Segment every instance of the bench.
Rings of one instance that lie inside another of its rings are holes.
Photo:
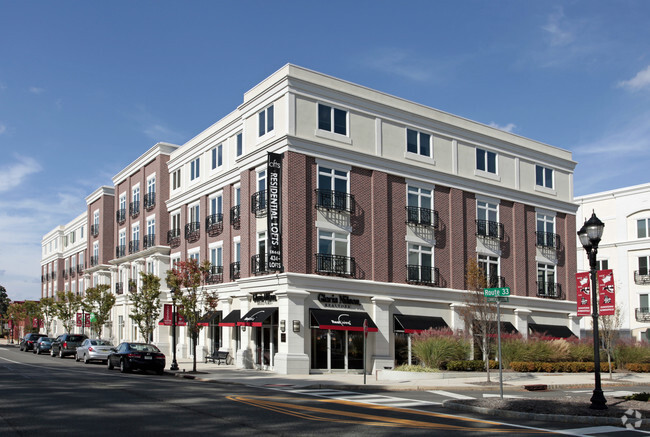
[[[228,351],[215,351],[214,353],[205,357],[205,364],[209,361],[211,361],[220,365],[222,361],[227,364],[228,364],[230,356]]]

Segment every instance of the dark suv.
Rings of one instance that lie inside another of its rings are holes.
[[[57,337],[52,343],[50,351],[50,355],[54,357],[55,356],[62,358],[68,355],[73,355],[76,353],[76,349],[87,337],[86,335],[78,334],[64,334]]]
[[[46,334],[33,333],[29,333],[21,340],[19,348],[20,348],[20,351],[28,351],[33,350],[35,342],[41,337],[46,337]]]

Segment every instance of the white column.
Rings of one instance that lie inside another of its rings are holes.
[[[462,309],[467,306],[463,303],[450,303],[451,315],[451,324],[450,329],[455,332],[458,331],[465,331],[466,329],[464,320],[462,316]]]
[[[568,326],[571,331],[572,331],[579,339],[581,335],[580,326],[580,320],[581,318],[577,316],[577,313],[569,313],[568,316]]]
[[[307,346],[306,336],[310,334],[308,319],[309,315],[306,313],[305,300],[309,297],[310,293],[303,290],[281,290],[274,293],[277,298],[278,304],[278,319],[281,326],[284,320],[285,332],[280,331],[280,341],[278,347],[278,352],[275,358],[275,369],[278,374],[309,374],[310,366],[309,354],[305,350]],[[294,322],[297,322],[297,332],[294,332]]]
[[[525,309],[514,309],[515,317],[515,327],[525,340],[528,336],[528,317],[533,311]]]
[[[241,349],[237,351],[236,360],[236,366],[239,368],[253,368],[254,366],[253,354],[254,352],[251,348],[251,335],[252,327],[238,327],[232,329],[239,329],[241,337]],[[250,307],[249,295],[248,293],[244,295],[235,297],[240,301],[241,318],[249,311]]]
[[[395,360],[393,352],[390,347],[393,334],[391,331],[391,322],[390,307],[395,299],[382,297],[372,297],[373,309],[373,320],[378,328],[378,332],[368,334],[368,346],[373,345],[374,351],[368,350],[368,354],[372,357],[371,367],[372,373],[385,368],[393,369]]]

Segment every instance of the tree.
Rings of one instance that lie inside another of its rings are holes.
[[[149,343],[155,328],[155,324],[160,314],[160,278],[152,274],[148,274],[141,272],[142,285],[140,291],[137,290],[137,286],[130,286],[129,298],[132,304],[131,313],[131,318],[137,325],[144,338],[145,342]]]
[[[110,317],[110,313],[116,301],[115,295],[109,292],[110,285],[103,284],[86,289],[83,307],[90,315],[91,330],[100,338],[101,338],[103,328]]]
[[[52,321],[55,316],[55,302],[54,298],[48,297],[43,297],[39,303],[40,311],[43,320],[46,333],[49,337],[50,330],[50,326]]]
[[[166,281],[168,286],[180,303],[178,312],[185,318],[192,342],[193,366],[193,371],[196,372],[196,348],[200,331],[202,327],[199,323],[202,307],[213,309],[216,303],[216,296],[206,290],[206,280],[210,272],[211,265],[209,261],[205,261],[199,265],[198,261],[193,258],[185,262],[179,262],[174,269],[167,271],[167,276]]]
[[[57,296],[57,300],[55,304],[55,312],[57,316],[63,324],[66,333],[70,333],[75,323],[74,317],[75,319],[76,314],[82,306],[82,298],[74,293],[69,291],[65,292],[58,291]]]
[[[619,330],[622,325],[621,308],[620,306],[615,306],[615,315],[600,315],[600,327],[599,336],[601,343],[603,349],[607,355],[609,367],[609,372],[610,380],[613,379],[612,370],[612,357],[614,354],[614,348],[619,335]]]
[[[488,302],[484,294],[484,289],[487,284],[485,273],[480,267],[475,259],[470,259],[467,264],[466,271],[466,285],[468,290],[466,295],[465,304],[461,311],[461,316],[465,322],[465,326],[471,329],[472,334],[480,348],[484,362],[487,374],[487,382],[490,382],[489,354],[491,341],[494,336],[497,320],[496,304]]]
[[[9,306],[11,302],[9,298],[5,287],[0,284],[0,336],[2,336],[4,329],[4,321],[8,320],[7,314]]]
[[[9,305],[7,312],[7,317],[12,323],[12,330],[11,337],[13,342],[16,332],[16,326],[17,322],[24,321],[26,317],[26,313],[24,305],[24,302],[14,302]]]
[[[41,314],[39,302],[35,301],[25,301],[23,305],[24,309],[24,318],[28,325],[26,331],[29,330],[37,332],[39,331],[39,324],[35,327],[33,326],[33,322],[35,318],[39,323],[42,318],[42,312]]]

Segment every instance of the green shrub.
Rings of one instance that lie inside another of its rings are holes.
[[[594,352],[592,340],[582,340],[574,339],[569,341],[570,346],[569,353],[569,360],[576,362],[584,362],[593,361],[594,357],[593,352]]]
[[[446,365],[446,369],[450,371],[485,371],[485,362],[482,360],[457,360],[453,361],[449,361]],[[498,369],[498,361],[490,360],[490,369]]]
[[[400,365],[402,366],[397,366],[394,370],[398,371],[413,372],[428,372],[433,373],[438,371],[436,370],[428,367],[424,367],[419,365]]]
[[[438,369],[447,362],[453,360],[460,360],[465,358],[469,355],[470,346],[469,342],[466,338],[458,336],[454,336],[451,330],[429,330],[413,336],[412,345],[412,353],[424,366]]]
[[[650,363],[650,348],[647,343],[643,342],[629,341],[619,341],[614,348],[614,358],[618,367],[621,368],[625,367],[630,363]]]

